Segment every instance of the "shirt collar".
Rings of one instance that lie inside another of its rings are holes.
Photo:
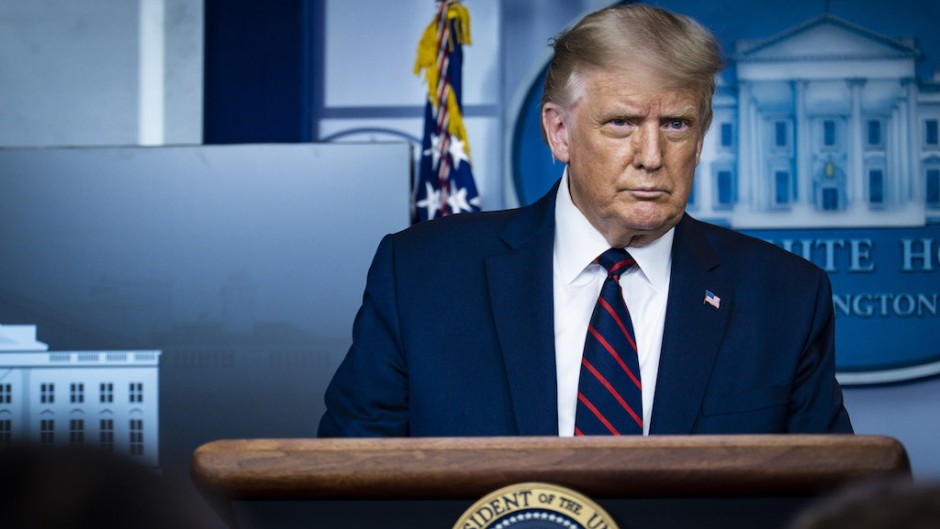
[[[568,172],[566,167],[557,193],[555,210],[556,224],[554,247],[555,266],[565,284],[570,284],[591,265],[595,258],[609,248],[609,244],[600,232],[594,228],[579,209],[573,204],[568,187]],[[672,228],[662,236],[645,246],[627,248],[631,255],[637,262],[640,270],[654,288],[664,291],[668,289],[672,250],[675,228]]]

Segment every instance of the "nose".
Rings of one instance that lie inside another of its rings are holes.
[[[662,150],[664,145],[659,124],[650,120],[642,124],[633,134],[634,139],[633,146],[634,153],[633,162],[634,167],[641,168],[651,171],[659,169],[662,165],[663,161],[663,155]]]

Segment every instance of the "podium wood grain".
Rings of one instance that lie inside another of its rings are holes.
[[[855,435],[746,435],[736,436],[591,437],[583,438],[525,437],[353,439],[276,439],[220,440],[203,445],[194,452],[191,469],[195,482],[206,490],[234,500],[365,499],[422,499],[475,498],[506,485],[528,481],[544,481],[566,486],[596,498],[763,496],[814,495],[851,481],[891,475],[910,476],[910,465],[904,446],[890,437]]]

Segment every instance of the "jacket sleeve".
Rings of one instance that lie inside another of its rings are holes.
[[[353,327],[353,343],[326,390],[325,397],[326,411],[319,424],[318,435],[322,437],[352,437],[405,436],[409,435],[408,374],[401,340],[395,272],[393,238],[389,235],[384,238],[378,248],[369,271],[362,304],[357,314]]]
[[[815,309],[810,330],[798,363],[791,393],[788,422],[788,433],[852,433],[853,429],[847,412],[843,403],[842,391],[835,377],[834,314],[831,285],[827,275],[820,270]]]

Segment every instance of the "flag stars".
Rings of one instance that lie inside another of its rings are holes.
[[[466,187],[454,189],[452,186],[452,191],[447,200],[448,205],[452,213],[459,213],[463,211],[469,212],[474,210],[474,205],[478,210],[480,203],[479,197],[475,197],[469,200],[467,199],[468,191]]]
[[[444,139],[445,135],[437,135],[432,133],[430,136],[431,138],[431,147],[423,152],[424,155],[430,155],[432,158],[432,167],[437,169],[441,155],[440,149],[441,143]]]
[[[434,188],[429,182],[425,182],[426,192],[424,198],[419,199],[416,204],[418,208],[425,209],[427,210],[427,219],[429,220],[434,219],[441,206],[441,191]]]
[[[461,161],[464,161],[469,164],[470,160],[465,147],[466,143],[458,138],[456,137],[452,137],[448,150],[453,162],[454,169],[459,169]]]

